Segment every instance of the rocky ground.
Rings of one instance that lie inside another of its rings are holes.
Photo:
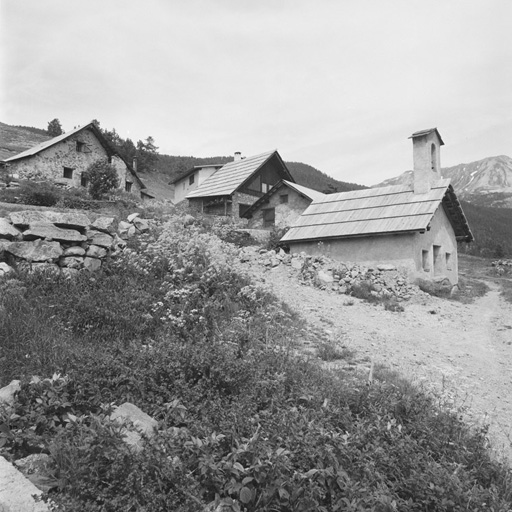
[[[448,299],[434,297],[402,283],[399,275],[391,269],[380,271],[379,279],[382,291],[388,281],[390,294],[397,297],[404,311],[388,311],[379,303],[373,304],[340,292],[338,283],[322,283],[304,280],[304,268],[289,260],[269,262],[269,256],[264,254],[245,259],[248,269],[259,279],[267,284],[279,298],[308,322],[309,326],[304,337],[304,348],[314,355],[317,344],[328,340],[352,356],[325,364],[330,367],[343,366],[368,373],[381,365],[397,371],[418,384],[437,393],[441,402],[459,410],[471,424],[478,428],[488,424],[490,442],[498,457],[512,458],[512,305],[501,298],[500,278],[491,276],[488,269],[482,267],[484,260],[461,258],[461,274],[469,274],[479,282],[485,282],[490,290],[484,295],[467,304]],[[395,284],[397,292],[392,292]]]

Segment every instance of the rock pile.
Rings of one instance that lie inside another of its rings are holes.
[[[129,216],[127,222],[119,222],[119,235],[117,231],[118,227],[115,217],[100,217],[92,222],[86,214],[73,212],[33,211],[12,212],[8,218],[0,218],[0,276],[10,272],[15,268],[28,268],[32,270],[43,270],[72,275],[83,269],[94,271],[100,268],[104,260],[117,251],[123,249],[126,244],[125,239],[149,229],[149,224],[136,213]]]
[[[371,296],[382,299],[393,298],[400,300],[406,300],[421,292],[417,286],[408,282],[407,277],[392,265],[382,264],[371,267],[350,263],[344,263],[335,261],[323,256],[310,256],[303,253],[290,255],[281,250],[276,251],[272,250],[259,249],[254,247],[246,247],[240,250],[240,262],[249,262],[259,264],[269,268],[275,268],[281,265],[289,266],[295,273],[303,284],[314,286],[340,294],[353,294],[358,287],[365,286]]]
[[[499,275],[512,274],[512,259],[504,259],[500,260],[497,260],[492,262],[493,271],[497,274]]]

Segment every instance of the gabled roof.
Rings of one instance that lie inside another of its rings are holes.
[[[196,189],[186,196],[187,199],[197,197],[220,196],[232,195],[236,190],[244,184],[266,163],[274,156],[278,158],[289,180],[294,181],[276,149],[265,153],[240,160],[227,163],[208,178]]]
[[[436,133],[439,139],[440,143],[440,145],[444,145],[444,143],[437,128],[433,127],[435,128],[431,128],[418,131],[413,133],[409,138],[415,139],[413,138],[421,137],[427,135],[432,132]]]
[[[359,190],[327,195],[311,204],[282,238],[283,242],[355,237],[375,235],[421,232],[427,229],[438,207],[442,204],[455,232],[456,240],[472,241],[473,237],[461,207],[455,195],[449,179],[441,179],[432,184],[430,192],[423,194],[414,194],[409,185],[403,185]]]
[[[92,122],[89,124],[76,128],[26,150],[3,161],[4,163],[8,163],[34,156],[44,150],[84,130],[88,129],[92,131],[109,156],[115,155],[122,159],[126,165],[128,169],[139,185],[141,189],[145,189],[146,187],[140,179],[133,168],[109,143],[95,124]]]
[[[321,198],[325,196],[323,193],[286,180],[281,180],[269,190],[245,211],[242,217],[249,218],[252,216],[253,212],[262,205],[268,202],[270,197],[280,190],[284,186],[296,191],[298,193],[305,196],[313,201]]]

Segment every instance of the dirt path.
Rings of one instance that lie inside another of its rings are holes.
[[[468,305],[421,294],[405,304],[405,311],[400,313],[386,311],[381,305],[372,305],[357,299],[301,285],[294,270],[282,265],[266,272],[263,276],[276,295],[310,323],[336,342],[355,350],[358,367],[369,370],[371,362],[383,364],[430,388],[441,391],[442,397],[456,407],[466,407],[466,417],[474,425],[490,424],[489,436],[496,451],[512,459],[512,306],[500,297],[499,286],[489,281],[490,292]]]

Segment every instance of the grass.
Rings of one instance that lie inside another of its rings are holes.
[[[23,274],[0,281],[0,374],[3,386],[10,378],[20,378],[23,384],[12,414],[0,416],[0,444],[3,456],[14,460],[36,449],[52,454],[55,486],[48,494],[60,511],[172,510],[179,512],[203,510],[213,502],[235,512],[337,510],[414,511],[507,510],[512,499],[512,479],[509,468],[494,461],[486,450],[485,433],[471,429],[455,414],[438,406],[435,398],[394,373],[376,366],[372,382],[353,371],[327,371],[318,360],[295,353],[302,325],[270,295],[239,272],[236,262],[237,251],[200,226],[183,227],[182,219],[173,219],[156,234],[139,241],[94,276],[85,275],[73,282]],[[127,401],[134,403],[159,422],[159,430],[140,453],[132,453],[123,442],[120,430],[107,419],[113,406]],[[321,358],[353,358],[351,350],[326,342],[319,346]],[[33,373],[42,376],[42,381],[30,384]]]

